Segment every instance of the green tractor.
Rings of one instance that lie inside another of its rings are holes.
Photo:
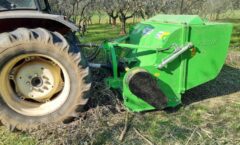
[[[68,122],[79,115],[83,107],[88,101],[88,95],[91,90],[91,83],[90,68],[105,68],[110,69],[112,76],[105,79],[106,84],[110,87],[121,91],[124,99],[124,103],[128,110],[135,112],[146,111],[171,107],[175,107],[181,103],[181,95],[187,90],[214,79],[220,71],[226,58],[232,30],[232,24],[215,23],[205,22],[198,16],[187,16],[159,15],[138,24],[130,30],[129,35],[120,38],[110,42],[104,42],[99,48],[107,52],[107,60],[106,64],[98,64],[89,62],[89,56],[84,56],[82,47],[88,47],[89,45],[80,44],[74,33],[79,31],[77,27],[62,16],[50,14],[50,8],[47,0],[2,0],[0,4],[0,117],[1,122],[12,130],[14,129],[25,130],[33,128],[41,124],[45,124],[53,122]],[[93,55],[97,56],[97,50]]]

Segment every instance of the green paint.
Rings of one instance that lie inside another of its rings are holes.
[[[158,15],[144,22],[138,24],[130,30],[130,34],[113,42],[105,42],[103,46],[107,51],[113,66],[113,78],[107,78],[108,86],[122,89],[125,104],[129,110],[137,112],[156,109],[145,101],[134,95],[129,88],[127,78],[140,70],[146,71],[156,78],[158,85],[168,99],[167,107],[174,107],[181,103],[181,96],[185,91],[214,79],[219,73],[226,59],[233,25],[225,23],[216,23],[204,22],[200,17],[196,16],[183,15],[179,16],[167,15]],[[188,50],[162,69],[158,70],[157,66],[163,62],[167,58],[177,49],[182,47],[190,42],[193,43],[194,47]],[[118,73],[118,61],[124,62],[128,71],[124,72]],[[168,50],[162,51],[165,48],[169,48]]]

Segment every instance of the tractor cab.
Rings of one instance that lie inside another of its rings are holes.
[[[50,12],[50,8],[49,4],[47,0],[20,0],[22,1],[16,0],[1,0],[0,3],[0,11],[19,10],[34,10],[46,12]]]

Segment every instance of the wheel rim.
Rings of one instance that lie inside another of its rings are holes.
[[[1,78],[0,82],[2,87],[0,89],[1,94],[4,101],[7,105],[15,111],[23,115],[28,116],[41,116],[49,114],[57,110],[64,104],[68,97],[70,92],[70,81],[69,76],[66,70],[63,65],[53,58],[45,55],[37,54],[24,54],[26,55],[21,55],[10,60],[3,68],[0,74]]]

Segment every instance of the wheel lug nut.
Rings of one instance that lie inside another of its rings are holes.
[[[14,79],[14,76],[13,75],[9,75],[9,79],[12,80]]]
[[[44,103],[47,103],[51,101],[48,99],[44,101],[46,102]]]
[[[38,92],[43,93],[44,93],[44,91],[40,89],[38,89]]]
[[[52,84],[48,81],[44,82],[49,85],[50,85]]]
[[[25,61],[30,61],[31,59],[32,58],[29,57],[25,58]]]
[[[43,76],[43,79],[49,80],[49,78],[45,76]]]
[[[49,90],[48,87],[44,86],[43,89],[48,90]]]

